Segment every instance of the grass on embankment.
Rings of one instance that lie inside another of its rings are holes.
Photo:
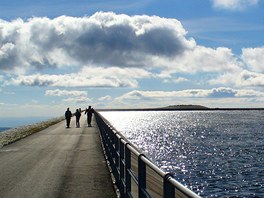
[[[0,148],[4,146],[15,142],[21,139],[40,131],[49,127],[50,126],[55,124],[65,119],[63,116],[62,117],[54,118],[47,121],[40,122],[33,124],[22,126],[17,128],[13,128],[0,133]]]

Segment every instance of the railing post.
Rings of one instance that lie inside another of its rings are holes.
[[[124,143],[121,141],[124,139],[120,138],[119,140],[120,150],[120,158],[119,162],[120,166],[120,194],[121,198],[125,197],[125,164],[124,164],[125,162],[124,157],[125,159],[124,147]]]
[[[163,181],[163,197],[166,198],[175,198],[175,187],[169,182],[169,178],[173,178],[173,175],[170,173],[168,173],[164,176]]]
[[[125,146],[125,183],[126,191],[125,189],[126,197],[130,197],[131,195],[131,176],[129,172],[130,172],[131,166],[131,152],[129,148],[127,147],[129,144],[130,143],[126,143]]]
[[[119,165],[119,158],[118,154],[119,150],[118,143],[118,138],[117,138],[115,133],[112,130],[112,146],[111,144],[112,148],[114,165],[115,175],[116,184],[120,190],[120,180]]]
[[[117,172],[118,176],[117,174],[118,181],[117,183],[119,188],[120,190],[120,188],[122,184],[121,185],[120,170],[120,146],[119,142],[120,144],[120,140],[117,136],[117,133],[116,132],[112,135],[114,135],[114,140],[115,156],[115,164]]]
[[[138,157],[138,193],[139,193],[138,197],[141,198],[145,198],[145,194],[144,192],[146,188],[146,164],[143,162],[141,158],[145,155],[141,154]]]

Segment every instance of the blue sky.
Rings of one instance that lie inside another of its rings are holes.
[[[210,107],[263,107],[264,97],[264,4],[263,0],[205,0],[129,1],[47,0],[43,1],[23,0],[1,0],[0,7],[0,117],[8,117],[57,116],[63,114],[67,106],[73,110],[91,105],[97,108],[120,108],[161,107],[169,105],[188,104],[198,104]]]

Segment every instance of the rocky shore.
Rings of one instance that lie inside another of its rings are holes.
[[[0,133],[0,148],[1,148],[6,145],[10,144],[28,136],[32,134],[40,131],[63,120],[64,120],[64,116],[55,118],[49,120],[36,123],[19,127],[10,129]]]

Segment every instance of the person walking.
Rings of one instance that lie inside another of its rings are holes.
[[[76,120],[76,128],[80,128],[80,122],[79,122],[81,115],[81,111],[77,109],[76,110],[75,114]]]
[[[71,111],[70,111],[69,107],[68,107],[65,113],[66,125],[68,129],[70,127],[70,123],[72,115]]]
[[[87,119],[88,127],[91,127],[92,113],[94,113],[94,109],[93,108],[92,109],[90,105],[89,108],[85,110],[85,114],[87,114]]]

